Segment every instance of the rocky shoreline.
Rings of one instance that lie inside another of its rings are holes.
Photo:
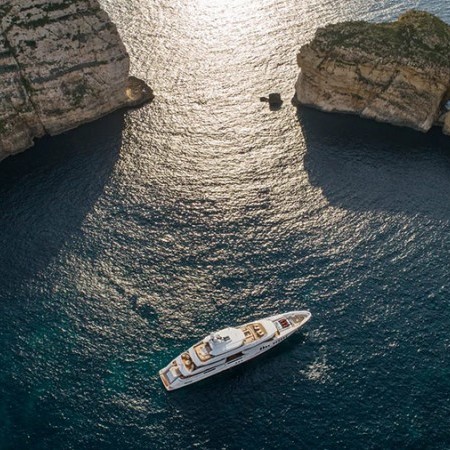
[[[115,26],[96,0],[57,0],[50,3],[46,0],[8,0],[0,6],[0,87],[2,94],[0,105],[0,160],[10,155],[24,150],[32,146],[35,139],[47,134],[55,135],[97,119],[117,109],[136,106],[152,99],[154,93],[143,81],[129,75],[129,57]]]
[[[329,25],[318,30],[312,42],[302,47],[297,58],[301,71],[296,84],[296,98],[299,103],[330,112],[350,113],[400,126],[407,126],[426,133],[433,125],[442,125],[444,134],[450,134],[450,116],[445,107],[450,97],[450,26],[431,14],[421,11],[412,10],[401,16],[397,21],[390,23],[374,24],[366,22],[347,22]]]
[[[0,160],[31,147],[35,139],[47,134],[55,135],[97,119],[117,109],[137,106],[153,99],[153,92],[145,82],[129,75],[130,62],[129,57],[115,26],[96,0],[55,0],[50,3],[46,0],[7,0],[0,8],[0,87],[2,94],[0,105]],[[332,24],[318,30],[313,40],[301,48],[296,60],[301,70],[296,85],[296,103],[331,112],[351,113],[359,116],[427,132],[434,125],[442,126],[445,134],[450,134],[450,113],[446,108],[450,95],[450,26],[427,12],[411,10],[394,22],[377,24],[361,21]],[[267,102],[273,110],[279,109],[282,103],[275,93],[260,99]]]

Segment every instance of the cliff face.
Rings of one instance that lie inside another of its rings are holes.
[[[298,56],[298,64],[301,70],[296,86],[296,95],[299,102],[325,111],[353,113],[380,121],[427,131],[436,123],[450,123],[450,116],[445,117],[444,105],[450,96],[450,27],[439,19],[427,13],[419,11],[409,11],[395,22],[382,24],[371,24],[364,22],[349,22],[331,25],[318,30],[312,42],[302,47]],[[444,132],[450,132],[450,126],[444,128]]]
[[[57,134],[86,122],[94,120],[112,111],[136,101],[136,86],[133,93],[128,84],[129,58],[115,26],[111,22],[96,0],[3,0],[0,7],[0,159],[32,146],[34,138],[49,134]],[[151,97],[151,90],[143,84],[138,89],[137,97]]]

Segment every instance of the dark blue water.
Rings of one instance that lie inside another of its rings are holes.
[[[136,449],[140,448],[299,449],[450,449],[450,267],[450,140],[435,129],[427,135],[349,117],[293,108],[289,103],[297,73],[295,53],[321,23],[345,19],[389,20],[416,3],[450,21],[450,6],[442,0],[416,1],[237,0],[147,1],[101,1],[116,22],[132,57],[133,72],[151,83],[157,95],[154,104],[126,113],[117,113],[59,137],[41,140],[34,149],[0,163],[0,449]],[[279,312],[307,307],[314,315],[303,331],[261,358],[186,389],[166,393],[156,372],[180,351],[214,329]],[[286,102],[280,111],[272,112],[258,98],[272,91],[280,91]]]

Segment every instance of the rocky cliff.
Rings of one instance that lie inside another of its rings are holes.
[[[450,115],[445,116],[445,104],[450,97],[450,27],[435,16],[425,12],[412,10],[408,12],[392,23],[372,24],[365,22],[348,22],[329,25],[318,30],[312,42],[302,47],[298,56],[298,64],[301,70],[296,86],[296,97],[300,103],[333,112],[353,113],[380,121],[413,128],[422,131],[427,131],[435,124],[446,124],[443,131],[450,134]]]
[[[116,109],[152,98],[152,92],[144,83],[129,77],[129,58],[115,26],[96,0],[2,0],[0,9],[0,160],[13,153],[21,151],[33,145],[33,139],[48,134],[54,135],[96,119]]]

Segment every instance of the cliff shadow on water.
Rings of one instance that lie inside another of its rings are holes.
[[[3,290],[13,289],[46,267],[64,245],[77,233],[81,233],[82,222],[104,191],[105,186],[110,178],[121,148],[124,113],[119,111],[95,122],[55,137],[47,137],[37,141],[33,150],[5,159],[0,165],[0,255],[0,275]]]
[[[413,215],[422,215],[441,220],[450,220],[450,138],[443,135],[441,129],[436,128],[425,134],[405,128],[388,125],[350,115],[326,113],[306,107],[298,107],[297,117],[304,136],[306,147],[304,165],[312,185],[321,189],[326,198],[332,205],[355,211],[383,211]]]

